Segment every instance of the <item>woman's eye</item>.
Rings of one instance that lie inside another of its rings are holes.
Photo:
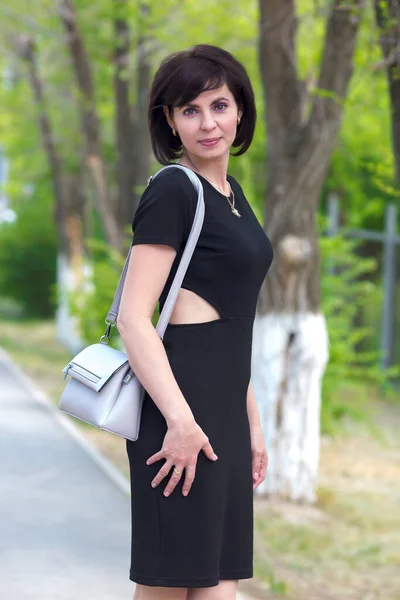
[[[188,108],[183,111],[183,114],[187,116],[191,116],[192,113],[188,113],[188,111],[195,111],[195,109],[193,108]],[[222,107],[222,109],[227,108],[227,105],[224,103],[220,103],[216,105],[215,104],[215,108]],[[220,112],[220,110],[217,111]]]

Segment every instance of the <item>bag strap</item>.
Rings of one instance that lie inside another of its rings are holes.
[[[178,267],[157,323],[156,329],[162,339],[175,303],[180,288],[188,267],[200,234],[203,224],[205,211],[204,194],[202,183],[193,170],[181,165],[174,164],[163,167],[153,175],[149,177],[147,185],[161,172],[170,168],[178,168],[184,171],[191,181],[198,194],[198,198],[196,210],[190,233]],[[119,310],[124,285],[130,257],[132,249],[131,245],[124,265],[111,307],[107,315],[106,322],[108,326],[100,341],[104,338],[108,341],[111,328],[116,322]]]

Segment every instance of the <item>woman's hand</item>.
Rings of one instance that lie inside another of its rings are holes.
[[[251,439],[252,461],[253,483],[253,490],[255,489],[264,481],[266,474],[268,462],[268,456],[264,440],[263,432],[261,427],[250,427]]]
[[[173,473],[164,491],[164,495],[167,496],[173,491],[180,480],[182,475],[183,469],[185,469],[185,477],[182,492],[186,497],[190,490],[195,477],[198,454],[202,449],[209,459],[214,460],[218,459],[212,448],[208,438],[204,432],[194,419],[189,422],[183,421],[169,426],[163,441],[163,445],[161,450],[150,457],[145,463],[149,465],[165,457],[165,462],[153,480],[151,486],[155,487],[169,474],[171,467],[175,466]]]

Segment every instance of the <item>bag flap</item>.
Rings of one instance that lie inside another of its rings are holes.
[[[65,368],[63,372],[80,381],[98,393],[101,389],[114,374],[125,366],[129,368],[129,363],[126,354],[107,345],[101,343],[97,343],[84,348],[81,352],[77,354]]]

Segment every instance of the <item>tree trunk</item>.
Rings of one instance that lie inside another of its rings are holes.
[[[101,144],[100,125],[97,113],[91,65],[85,47],[83,38],[77,22],[77,17],[74,5],[72,0],[60,0],[60,17],[67,34],[67,43],[71,57],[74,71],[81,97],[80,105],[82,129],[85,137],[87,150],[87,163],[91,176],[96,194],[96,207],[100,216],[108,243],[118,250],[122,251],[123,245],[122,225],[119,219],[118,199],[110,193],[108,177],[105,161],[102,154]]]
[[[267,165],[266,229],[274,248],[274,262],[261,290],[255,326],[252,380],[258,402],[269,454],[269,465],[266,479],[257,489],[257,493],[276,494],[289,500],[314,502],[319,458],[321,383],[328,357],[328,337],[324,316],[320,313],[319,264],[316,217],[320,194],[340,125],[344,101],[352,71],[354,47],[364,6],[361,0],[347,1],[335,0],[328,18],[323,56],[317,88],[311,96],[297,76],[295,42],[296,20],[294,0],[260,0],[260,36],[259,53],[262,79],[265,93],[265,110],[268,135]]]
[[[136,87],[136,100],[134,112],[133,127],[134,152],[133,171],[134,188],[133,199],[133,208],[136,209],[138,203],[141,195],[140,186],[145,187],[149,173],[149,167],[154,157],[152,152],[147,115],[148,101],[151,79],[150,46],[149,42],[150,37],[146,35],[141,35],[138,40],[137,47],[136,72],[137,72]],[[139,27],[142,32],[145,28],[145,24],[149,9],[147,5],[144,3],[140,5],[140,13],[142,17],[142,22]],[[129,220],[132,221],[132,211],[130,211]]]
[[[133,128],[129,92],[130,75],[129,70],[130,30],[126,15],[127,7],[127,0],[114,0],[115,16],[114,20],[115,42],[115,52],[114,56],[115,66],[114,80],[116,145],[117,155],[117,170],[119,221],[122,226],[132,220],[133,210],[134,164],[134,145]]]
[[[57,259],[57,276],[58,304],[56,318],[58,339],[70,348],[74,353],[83,348],[84,343],[79,334],[81,330],[79,317],[70,315],[70,296],[79,290],[83,289],[88,279],[87,275],[90,270],[90,264],[87,259],[84,244],[84,237],[85,199],[82,191],[84,187],[82,180],[81,173],[64,175],[63,182],[63,193],[65,201],[65,219],[63,227],[68,238],[68,253],[59,252]]]
[[[397,183],[400,191],[400,0],[374,0],[376,20],[381,32],[380,43],[384,59],[382,66],[386,69],[388,82],[391,105],[392,140],[396,169]]]
[[[67,176],[63,174],[61,160],[56,148],[43,92],[43,87],[36,64],[35,47],[34,41],[29,37],[21,36],[18,41],[18,54],[24,61],[27,67],[28,78],[38,110],[39,127],[52,178],[55,202],[54,217],[56,226],[58,243],[57,268],[57,289],[58,295],[56,316],[57,334],[60,341],[73,352],[78,351],[82,346],[78,331],[78,325],[75,318],[71,315],[70,308],[69,294],[74,292],[81,283],[84,269],[84,250],[82,224],[84,217],[85,199],[83,195],[79,173]]]

